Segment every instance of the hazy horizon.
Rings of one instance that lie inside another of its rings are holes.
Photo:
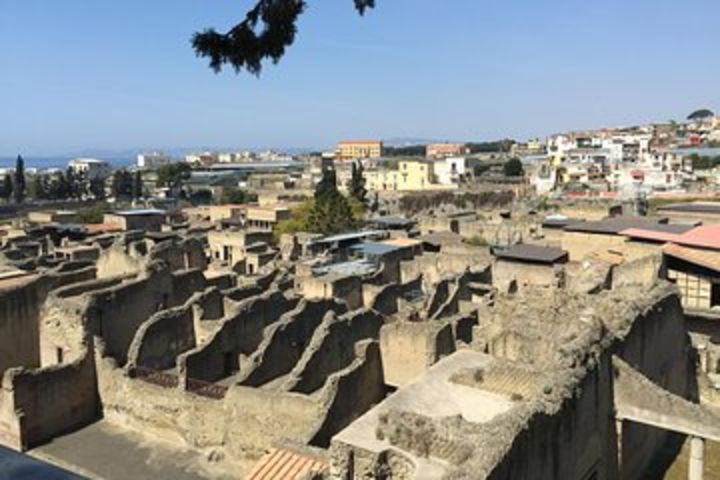
[[[378,0],[376,9],[360,18],[349,0],[314,0],[301,20],[297,40],[278,65],[267,64],[259,79],[245,73],[216,75],[192,51],[189,40],[193,32],[208,27],[227,28],[244,14],[249,2],[203,3],[190,0],[109,3],[86,0],[17,2],[0,0],[0,43],[11,47],[0,50],[0,104],[4,119],[0,133],[0,156],[55,156],[90,150],[168,149],[207,145],[241,145],[307,149],[326,148],[347,137],[393,138],[410,137],[444,140],[483,141],[509,137],[520,140],[570,130],[681,120],[698,107],[720,110],[720,92],[715,85],[720,69],[714,50],[720,39],[715,20],[720,16],[720,4],[711,1],[591,2],[521,0],[487,5],[471,0],[456,0],[452,6],[436,0]]]

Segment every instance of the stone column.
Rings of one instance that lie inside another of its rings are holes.
[[[704,466],[704,439],[697,437],[690,437],[690,448],[689,463],[688,480],[703,480]]]

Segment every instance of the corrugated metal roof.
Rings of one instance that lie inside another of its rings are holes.
[[[385,234],[385,232],[378,230],[371,230],[369,231],[353,232],[328,236],[321,238],[315,240],[310,243],[315,244],[321,244],[334,243],[343,241],[354,240],[359,240],[364,238],[368,238],[376,236],[380,236]]]
[[[321,473],[327,470],[328,466],[327,462],[320,458],[302,454],[288,449],[271,449],[254,467],[245,480],[299,480],[311,473]]]
[[[352,249],[361,252],[365,255],[376,256],[381,256],[399,250],[400,247],[391,245],[385,243],[369,242],[363,242],[353,246]]]

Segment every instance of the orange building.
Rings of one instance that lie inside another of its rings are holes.
[[[383,152],[383,145],[382,141],[376,140],[349,140],[339,142],[336,153],[336,159],[343,160],[347,160],[369,158],[378,158],[382,156]]]

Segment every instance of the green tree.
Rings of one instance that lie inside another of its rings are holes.
[[[4,199],[8,203],[12,196],[13,190],[13,185],[12,178],[9,173],[6,173],[2,182],[0,186],[0,198]]]
[[[82,173],[78,172],[71,168],[67,168],[65,172],[62,181],[61,179],[63,196],[62,198],[77,199],[81,198],[84,191],[84,183],[85,177]]]
[[[190,178],[191,170],[191,166],[185,162],[177,162],[163,165],[157,169],[157,180],[158,186],[176,189],[178,189],[183,186],[183,182]]]
[[[229,65],[237,72],[244,70],[256,75],[261,72],[263,60],[269,59],[276,63],[280,60],[286,50],[294,41],[297,31],[297,23],[299,18],[306,9],[308,3],[304,0],[256,0],[254,7],[248,11],[244,20],[234,26],[226,33],[220,33],[210,28],[201,33],[196,33],[191,41],[197,56],[209,58],[210,66],[216,73],[221,71],[224,65]],[[375,6],[375,0],[353,0],[356,8],[362,14]]]
[[[518,177],[524,175],[524,169],[522,163],[518,158],[512,158],[506,162],[503,167],[504,172],[505,176],[512,177]]]
[[[693,121],[704,120],[710,118],[714,116],[714,113],[710,110],[705,108],[703,109],[699,109],[695,111],[688,115],[687,119]]]
[[[132,195],[133,199],[139,199],[143,197],[143,186],[142,173],[140,170],[136,170],[134,175],[132,187]]]
[[[310,230],[309,225],[309,221],[310,215],[314,207],[314,200],[307,200],[291,210],[291,214],[289,219],[278,222],[274,229],[274,236],[278,242],[283,234],[294,234],[300,232],[307,232]]]
[[[373,200],[370,206],[370,210],[372,213],[376,213],[379,211],[380,207],[379,195],[378,192],[375,192]]]
[[[113,197],[120,198],[128,198],[132,196],[133,182],[132,174],[124,169],[115,170],[112,180],[111,189]]]
[[[253,202],[257,200],[257,195],[251,194],[243,190],[236,187],[227,187],[229,188],[224,188],[220,197],[219,202],[221,204],[241,204],[246,203]]]
[[[29,196],[34,199],[39,200],[43,200],[48,199],[47,183],[44,175],[36,174],[32,179],[29,189]]]
[[[97,200],[101,200],[105,198],[105,179],[96,178],[89,181],[89,191],[92,196]]]
[[[356,223],[350,203],[338,190],[337,186],[336,171],[331,168],[324,170],[322,179],[316,187],[313,207],[309,214],[308,221],[308,228],[310,232],[325,234],[334,234],[354,228]]]
[[[46,182],[45,188],[48,199],[55,200],[66,200],[70,195],[70,188],[67,175],[59,172]]]
[[[362,163],[358,161],[358,162],[352,164],[351,178],[348,185],[349,189],[350,197],[358,201],[360,204],[365,205],[367,201],[367,191],[365,187],[366,183],[364,176],[364,169]]]
[[[16,160],[16,165],[14,174],[13,195],[16,203],[22,203],[25,198],[26,190],[26,181],[25,174],[24,159],[19,154]]]

